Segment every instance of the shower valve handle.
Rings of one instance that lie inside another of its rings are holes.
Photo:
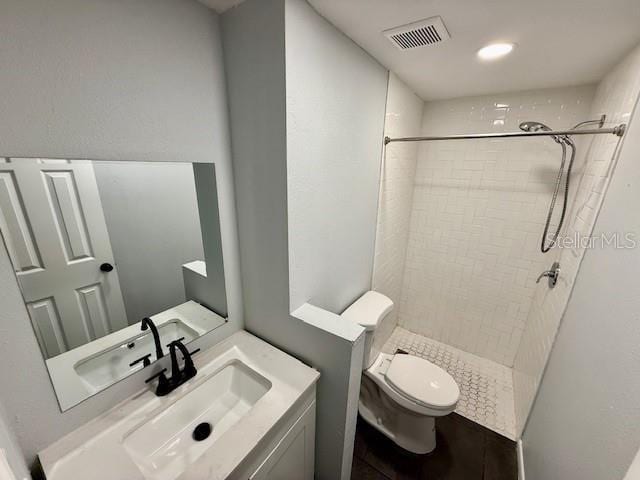
[[[554,262],[550,270],[545,271],[537,278],[536,283],[539,283],[542,278],[548,277],[549,288],[554,288],[557,283],[559,277],[560,271],[560,266],[559,262]]]

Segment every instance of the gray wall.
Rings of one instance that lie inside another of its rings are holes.
[[[134,324],[143,318],[184,302],[185,298],[182,264],[196,260],[205,260],[198,212],[193,167],[188,163],[94,162],[94,169],[110,239],[129,323]]]
[[[225,274],[221,223],[217,176],[215,169],[215,165],[200,163],[193,165],[193,170],[198,206],[201,233],[204,246],[204,255],[207,276],[205,282],[200,282],[196,292],[188,292],[197,301],[225,318],[228,316],[227,291],[225,280]],[[225,199],[233,206],[233,198]],[[192,283],[192,287],[196,285]]]
[[[363,106],[365,99],[384,107],[386,85],[375,75],[385,73],[354,44],[310,10],[303,0],[249,0],[221,15],[230,110],[246,326],[248,330],[318,369],[322,375],[318,386],[316,477],[320,480],[335,480],[349,477],[362,354],[362,336],[350,339],[329,333],[319,325],[314,326],[291,315],[289,266],[290,250],[289,239],[298,238],[308,224],[289,217],[288,188],[296,179],[288,176],[288,162],[315,162],[331,164],[339,146],[344,144],[337,131],[346,125],[315,133],[306,130],[317,123],[336,121],[326,110],[317,110],[317,102],[293,108],[287,100],[288,92],[303,92],[305,77],[294,74],[288,79],[289,68],[285,59],[285,16],[287,33],[330,41],[336,55],[345,57],[342,65],[353,61],[355,70],[373,73],[371,78],[357,77],[367,84],[357,86],[372,94],[381,83],[380,98],[359,96],[357,103],[333,104],[341,121],[354,120],[347,113]],[[315,271],[316,259],[310,262],[305,251],[297,269],[300,283],[319,275],[319,282],[305,284],[304,296],[298,296],[291,306],[315,297],[339,311],[370,286],[371,265],[364,262],[353,271],[334,262],[347,257],[337,251],[343,247],[331,239],[332,235],[344,236],[342,219],[339,227],[321,232],[314,244],[323,252],[329,252],[327,270],[341,270],[345,275],[327,275]],[[359,207],[351,211],[351,203],[344,200],[340,170],[321,168],[314,175],[324,171],[318,190],[307,190],[307,196],[338,194],[340,199],[324,210],[315,204],[312,221],[326,225],[326,219],[340,209],[355,221],[362,211]],[[327,76],[327,89],[317,82],[307,86],[306,94],[317,101],[331,94],[344,78],[328,61],[314,63],[315,52],[307,52],[306,67]],[[362,200],[358,189],[353,189],[354,205],[361,205],[373,190],[372,204],[375,210],[379,157],[364,159],[359,155],[368,155],[366,149],[359,149],[357,158],[348,158],[365,169],[363,176],[370,184],[362,186]],[[370,128],[371,122],[357,122],[352,132],[358,139],[358,145],[380,145],[383,117],[381,109],[377,132]],[[295,147],[302,144],[299,134],[305,139],[317,134],[327,143],[338,142],[326,151],[318,150],[318,141],[311,158],[305,159],[305,152],[287,152],[287,136]],[[361,241],[360,249],[373,249],[375,217]],[[303,208],[308,199],[296,192],[293,209]]]
[[[561,479],[566,480],[609,480],[622,479],[640,444],[640,304],[640,245],[633,249],[598,248],[586,252],[535,402],[523,435],[524,460],[527,480]],[[640,241],[640,175],[640,124],[635,117],[625,137],[618,164],[595,226],[594,235],[631,232]]]
[[[224,118],[215,114],[220,102],[215,93],[217,61],[215,50],[217,43],[214,13],[192,0],[65,0],[53,2],[46,0],[3,0],[0,29],[3,33],[3,47],[0,53],[0,83],[3,92],[11,92],[0,97],[0,153],[13,156],[36,156],[45,153],[50,156],[91,158],[209,162],[224,152],[226,129]]]
[[[194,346],[208,346],[243,326],[233,184],[229,148],[227,107],[217,15],[197,2],[189,0],[60,0],[54,3],[44,0],[4,0],[0,17],[0,28],[6,40],[0,52],[0,86],[5,95],[0,96],[0,155],[24,155],[132,160],[198,161],[216,162],[221,227],[230,322],[195,342]],[[143,381],[151,372],[140,372],[62,414],[59,409],[5,249],[0,247],[0,332],[3,343],[0,352],[0,377],[3,381],[0,400],[6,411],[8,425],[15,433],[29,464],[38,451],[143,387]],[[162,367],[154,364],[152,371]]]
[[[306,301],[339,314],[371,286],[374,254],[377,208],[388,72],[370,56],[314,11],[308,3],[296,0],[286,2],[287,171],[288,177],[289,262],[292,310]]]

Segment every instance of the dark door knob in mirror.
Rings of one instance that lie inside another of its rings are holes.
[[[105,262],[100,265],[100,270],[103,272],[111,272],[114,268],[112,264]]]

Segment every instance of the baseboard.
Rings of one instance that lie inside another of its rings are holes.
[[[517,440],[517,453],[518,475],[518,480],[525,480],[524,459],[523,450],[522,439]]]

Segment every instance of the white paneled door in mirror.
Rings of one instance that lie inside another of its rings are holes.
[[[157,350],[151,331],[141,329],[141,318],[149,317],[156,324],[162,349],[175,340],[187,342],[225,323],[226,303],[219,226],[217,222],[217,197],[214,165],[126,162],[5,157],[0,159],[0,229],[15,271],[34,330],[62,408],[66,409],[156,360]]]
[[[117,271],[103,272],[99,266],[104,263],[113,264],[114,260],[93,168],[90,162],[38,159],[10,159],[2,166],[3,186],[1,205],[5,234],[27,306],[31,314],[35,332],[42,349],[49,358],[127,326],[124,304]],[[22,263],[19,252],[32,251],[30,257],[38,260]],[[10,201],[5,201],[4,189],[11,192]],[[11,218],[20,221],[6,221]]]

